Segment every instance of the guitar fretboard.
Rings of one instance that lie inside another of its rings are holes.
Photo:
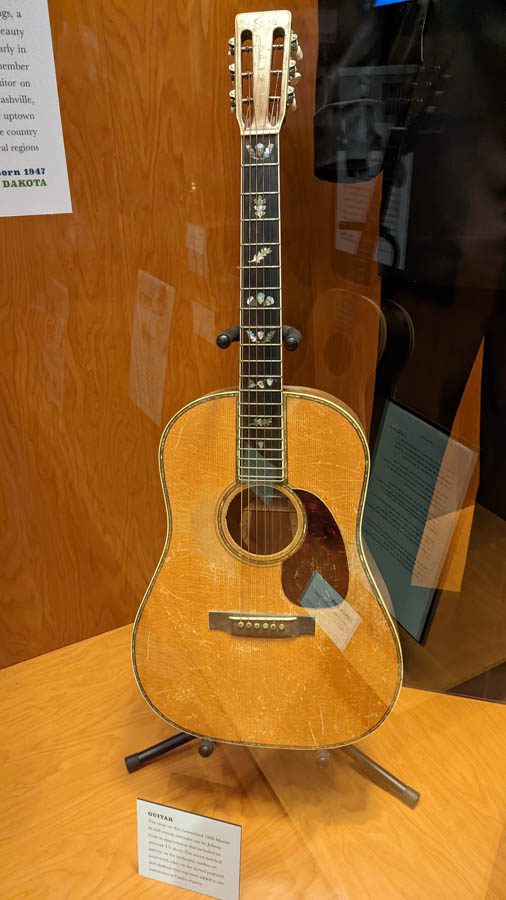
[[[282,385],[281,251],[280,242],[279,146],[278,135],[242,136],[241,223],[241,271],[240,372],[238,451],[238,477],[241,482],[266,483],[283,481],[285,476],[285,438]]]

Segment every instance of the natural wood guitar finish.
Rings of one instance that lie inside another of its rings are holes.
[[[242,609],[282,614],[309,613],[287,600],[281,585],[282,563],[260,567],[235,558],[225,546],[218,525],[219,500],[236,480],[236,442],[237,392],[208,395],[185,408],[167,427],[161,442],[160,463],[168,516],[168,533],[164,551],[135,623],[133,637],[133,662],[138,685],[152,708],[168,722],[185,731],[224,741],[256,745],[292,747],[337,746],[355,741],[375,730],[392,710],[401,684],[401,660],[396,630],[367,568],[360,536],[360,520],[368,469],[368,451],[360,426],[350,411],[325,394],[294,389],[285,391],[289,484],[318,496],[330,510],[344,538],[350,582],[346,599],[361,620],[344,651],[334,644],[333,615],[341,630],[340,606],[317,612],[316,634],[283,640],[256,640],[208,630],[208,611]]]

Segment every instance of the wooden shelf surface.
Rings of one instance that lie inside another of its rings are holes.
[[[2,732],[0,865],[2,898],[199,897],[137,876],[135,798],[140,797],[238,823],[244,826],[240,897],[253,900],[312,898],[442,900],[502,900],[506,897],[505,762],[506,709],[500,705],[405,688],[390,720],[359,747],[423,794],[418,807],[412,811],[361,776],[342,752],[334,752],[328,769],[318,769],[312,753],[260,751],[222,745],[208,761],[201,758],[192,743],[142,771],[128,775],[122,757],[168,736],[168,729],[152,714],[137,691],[130,668],[128,626],[0,671]]]

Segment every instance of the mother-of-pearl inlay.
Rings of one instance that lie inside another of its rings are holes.
[[[257,264],[263,261],[272,251],[270,247],[265,246],[256,252],[252,258],[251,263]]]
[[[261,195],[257,195],[253,203],[254,208],[255,216],[260,219],[264,218],[266,211],[267,206],[266,202],[265,197]]]

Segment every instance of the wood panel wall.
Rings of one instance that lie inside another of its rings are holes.
[[[50,0],[49,5],[73,209],[72,215],[0,219],[1,282],[0,427],[0,665],[8,665],[131,621],[162,548],[165,519],[156,461],[159,436],[166,419],[184,403],[206,391],[237,383],[237,349],[222,353],[213,345],[216,332],[238,318],[239,141],[237,123],[229,111],[227,43],[237,11],[272,7],[271,2],[180,0],[168,4],[163,0]],[[290,8],[305,51],[296,115],[290,115],[282,136],[285,320],[302,328],[305,345],[287,360],[287,382],[319,386],[339,394],[366,418],[371,388],[361,370],[369,350],[353,355],[348,312],[354,296],[363,295],[377,304],[376,267],[367,256],[354,271],[348,257],[333,250],[335,188],[314,179],[312,123],[317,42],[316,0],[293,0]],[[375,323],[365,338],[375,347]],[[329,333],[343,337],[329,344]],[[373,203],[370,229],[376,228]]]

